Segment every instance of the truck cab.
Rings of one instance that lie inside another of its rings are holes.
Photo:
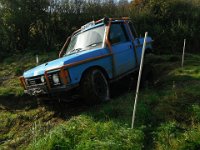
[[[62,49],[59,54],[59,58],[55,60],[42,64],[34,68],[24,72],[20,79],[21,83],[24,88],[25,92],[31,95],[55,95],[58,93],[70,93],[72,89],[79,88],[81,95],[86,101],[88,103],[96,103],[104,100],[108,100],[110,96],[109,83],[136,71],[139,69],[142,51],[142,47],[144,39],[143,37],[139,38],[131,21],[129,18],[104,18],[97,21],[90,22],[83,26],[69,37],[67,39]],[[152,38],[147,36],[147,41],[146,50],[152,50]]]

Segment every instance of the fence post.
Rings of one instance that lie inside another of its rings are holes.
[[[37,54],[36,56],[36,63],[38,66],[39,62],[39,58]]]
[[[184,62],[184,56],[185,58],[184,54],[185,56],[185,51],[186,39],[184,39],[183,51],[182,56],[182,61],[181,65],[183,68]]]
[[[142,53],[140,65],[139,73],[138,77],[137,84],[136,92],[134,105],[132,117],[132,121],[131,128],[133,129],[134,126],[135,116],[137,103],[139,91],[140,83],[142,73],[143,63],[145,51],[146,43],[146,39],[148,35],[148,32],[145,32],[145,36],[143,44]]]

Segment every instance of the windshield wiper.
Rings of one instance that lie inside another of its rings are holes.
[[[82,48],[78,48],[71,50],[70,53],[75,52],[80,52],[78,51],[82,50]]]
[[[77,49],[73,49],[67,52],[66,55],[73,54],[78,52],[83,49],[81,48],[75,48]]]
[[[102,42],[96,42],[92,43],[86,46],[87,47],[93,46],[91,47],[93,47],[101,43],[104,43]]]

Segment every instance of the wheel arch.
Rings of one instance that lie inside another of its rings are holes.
[[[101,66],[95,65],[96,66],[91,66],[84,70],[81,76],[80,81],[80,83],[88,71],[95,69],[97,69],[101,70],[104,75],[108,81],[110,78],[107,71],[106,70],[106,69]]]

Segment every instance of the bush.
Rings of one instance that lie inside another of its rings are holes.
[[[193,118],[194,120],[192,121],[199,122],[200,120],[200,106],[196,104],[197,105],[193,105],[192,108],[192,114],[193,112],[192,116],[193,114]]]
[[[189,1],[181,0],[149,0],[143,7],[142,9],[135,9],[135,6],[131,7],[131,17],[135,23],[137,29],[139,33],[143,35],[145,31],[148,31],[150,36],[152,36],[155,41],[154,46],[155,50],[160,53],[173,53],[182,51],[183,39],[187,39],[186,47],[187,51],[193,51],[198,52],[200,46],[198,41],[200,33],[198,22],[200,17],[199,1],[193,0]]]

